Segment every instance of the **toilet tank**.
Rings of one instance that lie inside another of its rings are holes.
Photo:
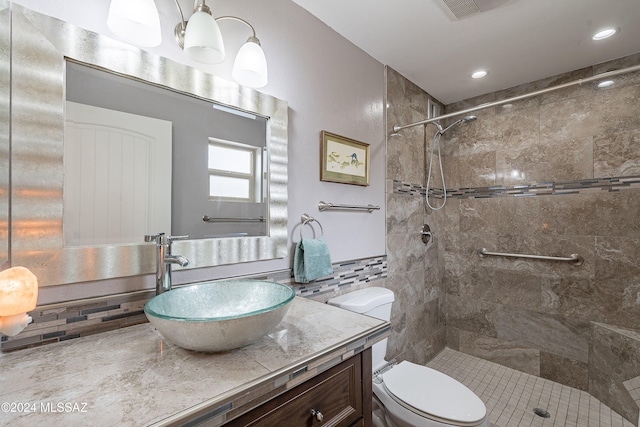
[[[391,307],[394,300],[394,295],[392,291],[388,289],[377,287],[370,287],[351,292],[329,300],[328,304],[336,306],[354,312],[360,313],[386,321],[390,321],[391,311]]]
[[[392,291],[388,289],[377,287],[371,287],[355,291],[349,293],[329,300],[328,304],[333,305],[351,311],[367,315],[381,320],[390,321],[392,304],[394,300],[394,295]],[[374,372],[386,364],[386,350],[387,338],[386,338],[372,346],[372,368]]]

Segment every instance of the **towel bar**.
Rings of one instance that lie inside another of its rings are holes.
[[[218,218],[211,217],[207,216],[209,215],[204,215],[201,219],[205,222],[264,222],[265,218],[261,216],[257,218],[233,218],[217,217]]]
[[[376,210],[381,210],[380,206],[375,206],[370,204],[365,206],[366,205],[356,205],[336,204],[320,201],[318,204],[318,209],[321,211],[332,209],[356,210],[366,210],[370,213]]]

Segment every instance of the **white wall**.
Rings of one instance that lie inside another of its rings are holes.
[[[334,262],[385,254],[385,209],[384,66],[379,63],[290,0],[219,0],[210,3],[214,16],[237,15],[250,22],[254,27],[267,56],[269,68],[269,84],[260,91],[288,101],[289,107],[289,235],[297,240],[300,217],[305,211],[321,222]],[[319,180],[320,130],[325,130],[371,144],[371,186],[365,187],[323,182]],[[228,80],[235,51],[250,34],[247,28],[233,21],[222,21],[220,25],[225,39],[228,59],[221,65],[203,66],[187,59],[174,41],[172,31],[180,16],[172,0],[156,1],[160,11],[163,30],[163,44],[149,51],[212,73]],[[13,2],[96,32],[111,36],[106,24],[109,0],[19,0]],[[185,271],[173,275],[176,282],[189,282],[203,279],[242,275],[290,268],[292,261],[287,259]],[[82,284],[41,290],[40,304],[95,295],[97,287],[88,287]],[[101,284],[99,294],[119,292],[150,286],[153,279],[146,277],[109,281]],[[371,204],[382,206],[381,210],[371,214],[364,212],[317,211],[317,203],[321,200],[334,203]],[[189,0],[181,0],[186,16],[190,16],[193,3]]]

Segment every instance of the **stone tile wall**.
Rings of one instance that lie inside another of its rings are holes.
[[[443,284],[444,266],[439,238],[426,245],[422,242],[420,231],[426,222],[437,237],[439,230],[437,216],[425,214],[423,198],[424,172],[423,143],[424,133],[422,127],[413,127],[387,138],[386,243],[388,274],[385,286],[395,292],[396,301],[392,313],[392,332],[388,346],[388,357],[424,364],[445,347],[445,331],[444,312],[445,290]],[[394,124],[405,124],[422,120],[426,117],[429,95],[388,66],[386,72],[387,135],[391,135]],[[394,191],[400,181],[406,191]]]
[[[617,186],[599,185],[603,182],[636,182],[640,173],[640,72],[617,77],[613,87],[598,90],[593,83],[576,86],[514,103],[477,112],[478,120],[451,130],[442,140],[447,188],[452,194],[438,223],[445,264],[447,345],[455,349],[590,392],[613,408],[616,397],[606,396],[603,376],[596,376],[590,351],[593,341],[592,321],[640,331],[640,188],[636,185]],[[447,106],[447,113],[639,63],[638,54],[633,56]],[[582,266],[518,259],[478,257],[477,250],[484,247],[491,251],[561,256],[579,253],[586,260]],[[620,353],[608,352],[606,366],[616,366]],[[553,187],[554,191],[520,191],[520,187],[535,190]],[[556,191],[560,183],[569,184],[565,191]],[[633,415],[626,408],[623,413],[634,423]]]

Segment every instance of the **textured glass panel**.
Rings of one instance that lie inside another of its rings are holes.
[[[252,171],[252,152],[247,151],[240,149],[229,148],[210,145],[209,148],[209,169],[213,169],[241,173],[250,174]]]
[[[243,178],[237,178],[211,175],[210,178],[210,196],[215,197],[236,198],[249,199],[250,195],[250,180]]]

